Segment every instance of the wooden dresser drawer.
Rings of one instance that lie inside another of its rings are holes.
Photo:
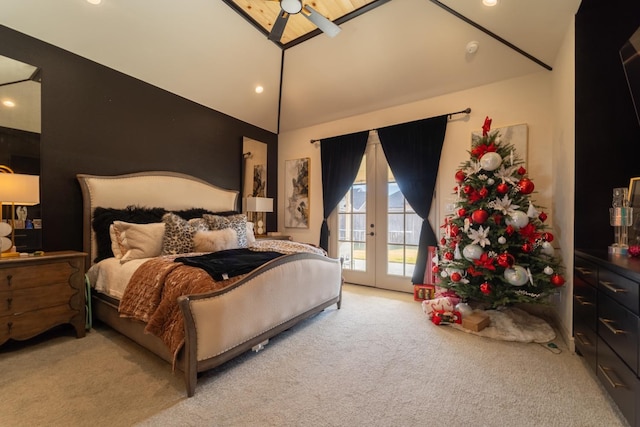
[[[79,320],[84,321],[84,310],[71,310],[65,305],[51,307],[40,310],[7,316],[0,317],[0,343],[9,339],[24,340],[35,336],[42,332],[55,326],[67,323],[73,323]],[[83,319],[77,319],[80,315]]]
[[[597,290],[580,277],[576,276],[574,278],[574,293],[573,297],[574,301],[574,316],[576,320],[590,327],[594,332],[597,331]]]
[[[609,344],[609,345],[631,369],[635,375],[638,371],[638,316],[634,314],[622,306],[612,299],[601,293],[599,296],[598,311],[598,335]]]
[[[637,314],[639,311],[639,302],[640,304],[639,289],[640,285],[636,282],[625,277],[608,270],[601,269],[598,274],[598,288],[607,295]]]
[[[0,270],[0,291],[7,291],[20,289],[37,287],[54,283],[61,283],[68,284],[70,275],[78,270],[70,265],[68,261],[59,261],[46,264],[11,267]]]
[[[595,374],[597,366],[596,362],[598,337],[596,332],[592,329],[580,323],[574,323],[574,333],[576,350],[584,357],[585,361]]]
[[[0,316],[21,313],[60,305],[64,305],[69,308],[80,309],[80,298],[79,291],[74,289],[67,285],[60,285],[56,284],[34,288],[30,288],[7,292],[0,292]]]
[[[585,282],[594,287],[597,287],[598,275],[598,267],[593,263],[580,257],[576,257],[574,261],[574,272],[575,276],[582,278]]]
[[[598,347],[597,376],[631,426],[637,426],[640,420],[637,420],[638,413],[637,410],[638,397],[640,394],[640,381],[634,373],[624,364],[604,341],[600,340],[597,345]]]

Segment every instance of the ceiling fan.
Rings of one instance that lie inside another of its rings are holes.
[[[294,15],[300,13],[319,28],[319,29],[330,37],[336,36],[341,30],[338,26],[308,5],[303,5],[301,0],[279,0],[280,4],[281,10],[267,39],[279,42],[281,38],[290,15]]]

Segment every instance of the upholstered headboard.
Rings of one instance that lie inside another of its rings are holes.
[[[213,211],[231,211],[237,209],[237,203],[238,191],[229,190],[218,187],[198,178],[180,173],[160,171],[152,171],[113,176],[101,176],[82,174],[76,175],[82,189],[83,203],[83,250],[89,254],[87,266],[91,265],[96,253],[96,245],[95,234],[92,228],[93,214],[95,207],[122,209],[132,205],[147,207],[159,207],[169,210],[181,210],[195,208],[201,208]]]

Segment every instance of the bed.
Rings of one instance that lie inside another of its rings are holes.
[[[195,177],[173,172],[154,171],[114,176],[77,175],[83,198],[83,247],[87,255],[87,277],[92,287],[91,306],[93,316],[156,354],[184,373],[186,390],[189,397],[194,395],[198,374],[217,366],[249,350],[259,350],[274,336],[301,321],[335,304],[337,309],[341,307],[342,278],[340,261],[315,252],[278,254],[262,265],[238,276],[217,289],[197,287],[198,280],[210,280],[214,276],[187,264],[174,262],[175,258],[186,259],[180,255],[148,258],[144,256],[124,261],[107,257],[97,263],[102,235],[94,230],[94,213],[129,209],[133,206],[172,212],[199,209],[214,213],[235,211],[237,204],[238,192],[220,188]],[[138,318],[119,312],[120,305],[131,300],[129,294],[136,287],[145,298],[142,305],[153,299],[146,292],[154,292],[169,299],[171,322],[172,334],[183,337],[173,341],[165,339],[168,333],[149,333],[150,326],[157,329],[170,324],[166,318],[158,323],[151,318]],[[160,283],[144,284],[142,269],[149,271],[180,270],[189,274],[173,276],[173,282],[182,281],[178,287],[184,293],[172,299],[172,292],[154,289]],[[105,274],[101,269],[109,263],[115,265],[115,272]],[[191,254],[194,258],[220,255],[232,250],[208,254]],[[104,290],[112,284],[122,292]],[[193,290],[210,289],[203,292]]]

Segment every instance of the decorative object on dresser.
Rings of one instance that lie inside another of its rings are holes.
[[[249,220],[254,222],[256,234],[261,236],[266,233],[264,221],[264,213],[269,212],[273,212],[273,199],[264,197],[247,197],[245,201],[246,205],[246,210],[250,215]]]
[[[15,227],[16,205],[35,205],[39,203],[39,177],[35,175],[15,174],[12,169],[4,165],[0,165],[0,222],[2,222],[2,205],[11,205],[10,223],[6,225],[2,224],[0,235],[2,257],[11,256],[19,256],[15,249]],[[8,238],[9,234],[12,237]]]
[[[616,255],[608,255],[603,251],[599,253],[576,251],[574,267],[574,334],[576,351],[584,357],[587,363],[632,426],[640,426],[640,412],[638,406],[640,399],[639,333],[640,315],[640,259]]]
[[[0,345],[10,339],[25,340],[35,336],[58,325],[69,323],[73,326],[78,338],[85,336],[85,286],[84,277],[86,252],[62,251],[33,256],[19,256],[0,260]]]

